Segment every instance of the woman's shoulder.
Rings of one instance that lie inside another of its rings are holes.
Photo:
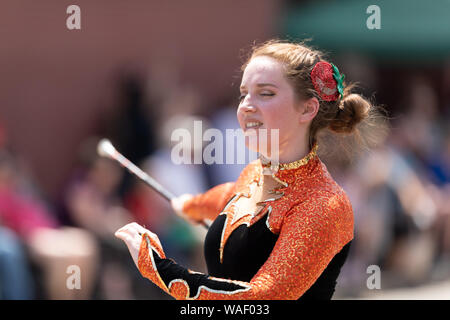
[[[333,239],[341,246],[353,239],[354,229],[354,217],[352,207],[345,192],[337,184],[337,187],[322,190],[318,189],[311,193],[300,201],[296,203],[278,219],[278,230],[281,230],[284,226],[296,221],[308,228],[317,232],[323,232],[333,234]]]
[[[353,219],[353,212],[350,200],[345,191],[332,176],[323,162],[319,160],[319,164],[314,171],[315,171],[314,176],[303,184],[302,190],[302,196],[298,198],[297,202],[293,204],[291,211],[294,212],[306,207],[311,208],[312,211],[321,212],[324,217],[331,219],[336,218],[340,219],[344,218],[349,219]]]
[[[353,212],[350,200],[346,192],[338,182],[332,178],[328,171],[324,172],[324,177],[322,183],[317,184],[317,186],[312,190],[310,198],[315,202],[319,204],[331,214],[336,213],[337,217],[348,216],[353,217]]]
[[[314,188],[326,193],[330,197],[336,195],[340,195],[344,199],[348,200],[346,193],[342,187],[331,174],[326,165],[321,159],[318,159],[318,166],[316,166],[315,175],[314,179],[317,183],[312,185]]]

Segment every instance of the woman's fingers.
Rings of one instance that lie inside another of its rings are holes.
[[[141,235],[145,233],[150,233],[152,232],[147,229],[136,223],[133,226],[135,231],[137,232],[141,234]]]
[[[191,194],[184,194],[180,196],[172,199],[171,202],[172,209],[174,210],[176,214],[189,222],[193,224],[197,224],[200,222],[195,220],[194,220],[183,212],[183,208],[186,201],[191,200],[194,196]]]
[[[173,209],[179,216],[184,217],[183,207],[185,202],[193,197],[193,195],[189,194],[184,194],[180,196],[172,199],[171,202],[172,207]]]
[[[117,229],[116,234],[121,233],[133,234],[134,233],[142,234],[150,231],[144,228],[138,224],[134,222],[132,223],[130,223],[124,226],[118,230]]]
[[[135,264],[138,268],[138,259],[139,251],[143,233],[149,233],[151,232],[136,223],[131,223],[124,226],[115,232],[115,236],[125,242]]]
[[[125,241],[129,241],[134,238],[136,238],[141,239],[141,238],[143,234],[147,234],[154,240],[159,244],[159,240],[157,236],[157,235],[145,228],[134,222],[124,226],[115,232],[115,236]]]
[[[161,244],[157,235],[146,229],[138,224],[134,222],[126,225],[121,228],[115,232],[115,236],[125,242],[136,265],[138,268],[138,259],[140,247],[142,240],[142,235],[146,234],[156,243],[160,250],[163,250]]]
[[[115,236],[120,239],[126,242],[127,244],[133,241],[139,241],[140,243],[143,234],[148,234],[152,240],[153,240],[161,247],[162,247],[158,238],[157,235],[145,228],[134,222],[124,226],[115,232]]]
[[[126,230],[121,230],[123,231],[117,231],[115,234],[116,237],[122,240],[128,242],[126,241],[131,241],[133,238],[133,234]]]

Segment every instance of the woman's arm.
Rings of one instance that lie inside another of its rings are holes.
[[[221,184],[213,188],[202,194],[197,195],[187,199],[181,206],[182,216],[185,215],[189,220],[198,221],[202,221],[206,219],[213,220],[217,217],[228,201],[233,195],[235,183],[231,182],[227,183]]]
[[[156,235],[148,231],[141,230],[142,236],[137,235],[137,241],[141,239],[140,248],[135,250],[135,261],[142,275],[152,281],[169,294],[178,299],[298,299],[312,285],[325,269],[334,256],[353,238],[353,220],[351,212],[343,212],[342,208],[332,208],[329,201],[309,201],[295,207],[285,216],[278,239],[270,256],[250,282],[245,282],[212,277],[189,270],[177,264],[172,260],[165,257],[162,247]]]

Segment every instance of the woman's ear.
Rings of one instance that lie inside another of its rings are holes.
[[[299,119],[300,123],[304,123],[312,121],[316,115],[319,109],[319,102],[316,96],[302,102],[302,106]]]

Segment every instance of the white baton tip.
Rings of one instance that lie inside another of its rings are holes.
[[[112,156],[115,151],[115,149],[114,147],[108,139],[104,139],[100,140],[97,147],[97,151],[99,155],[104,157],[108,157]]]

